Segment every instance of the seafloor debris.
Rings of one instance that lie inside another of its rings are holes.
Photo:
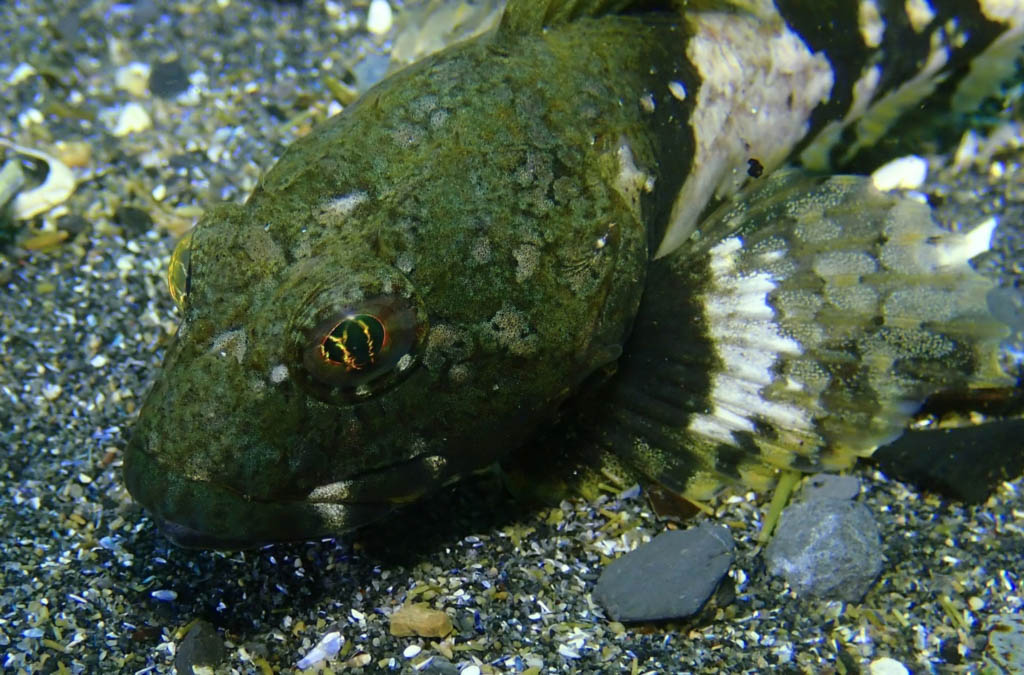
[[[54,156],[29,148],[18,145],[0,137],[0,146],[5,147],[17,154],[44,162],[47,166],[48,172],[43,183],[31,189],[19,193],[13,198],[12,215],[15,220],[26,220],[46,212],[67,200],[74,192],[77,183],[70,168]]]

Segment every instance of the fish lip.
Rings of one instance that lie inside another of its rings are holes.
[[[161,533],[175,545],[180,548],[191,549],[242,550],[258,548],[271,544],[285,542],[271,541],[264,541],[230,538],[211,534],[157,516],[153,516]]]
[[[210,481],[193,479],[168,473],[155,458],[133,441],[129,443],[125,453],[124,480],[128,491],[139,504],[146,508],[163,533],[176,545],[185,548],[207,548],[226,550],[250,549],[270,544],[310,540],[335,536],[381,518],[393,510],[396,505],[385,502],[315,502],[296,500],[260,501]]]

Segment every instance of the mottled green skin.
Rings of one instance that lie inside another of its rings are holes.
[[[138,421],[124,464],[128,489],[183,544],[235,546],[337,533],[359,525],[466,472],[484,467],[524,442],[590,374],[618,356],[641,298],[652,233],[675,190],[662,134],[679,134],[686,104],[670,99],[653,114],[640,106],[640,97],[688,74],[677,26],[664,20],[608,17],[581,20],[535,35],[494,33],[443,52],[380,83],[357,103],[290,147],[243,207],[219,206],[206,213],[193,236],[190,285],[181,328]],[[408,376],[370,396],[355,396],[312,383],[300,358],[312,326],[371,297],[402,296],[417,310],[423,332]],[[623,185],[618,148],[624,140],[657,189],[650,193]],[[326,201],[361,192],[366,199],[344,217],[323,216]],[[312,504],[312,489],[352,479],[342,490],[314,498],[334,505]]]

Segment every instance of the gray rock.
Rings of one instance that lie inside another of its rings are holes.
[[[801,501],[810,501],[824,499],[835,499],[846,500],[853,499],[860,493],[860,481],[855,476],[820,473],[809,478],[800,493]]]
[[[593,593],[594,599],[604,607],[612,619],[620,621],[646,621],[686,617],[697,613],[715,590],[734,559],[734,544],[727,527],[702,525],[683,531],[668,531],[657,536],[650,542],[610,563],[600,575]]]
[[[798,594],[850,601],[860,601],[882,569],[882,547],[878,527],[870,511],[860,503],[837,499],[819,499],[792,504],[783,511],[778,528],[764,553],[770,573],[783,577]]]

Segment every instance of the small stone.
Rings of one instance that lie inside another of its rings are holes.
[[[800,492],[801,500],[810,501],[825,499],[833,499],[848,500],[853,499],[860,493],[860,481],[854,476],[821,473],[810,477]]]
[[[410,645],[403,650],[403,657],[407,659],[411,659],[419,655],[422,650],[422,647],[414,644],[415,645]]]
[[[147,211],[136,207],[128,206],[121,206],[114,212],[114,222],[123,227],[130,235],[141,235],[149,231],[153,226],[153,220]]]
[[[56,144],[55,149],[55,156],[66,165],[73,168],[77,167],[79,168],[88,166],[92,158],[92,147],[89,143],[81,141],[75,141],[67,142],[61,141]]]
[[[45,400],[52,401],[58,398],[62,391],[62,387],[57,384],[48,384],[43,387],[42,394]]]
[[[391,28],[393,24],[393,13],[388,0],[372,0],[368,9],[366,26],[368,31],[376,35],[382,35],[388,32]]]
[[[56,230],[41,232],[22,241],[21,246],[27,250],[40,251],[46,251],[51,250],[67,239],[69,235],[68,232]]]
[[[451,633],[453,628],[450,617],[443,611],[434,609],[423,603],[403,605],[390,616],[390,633],[397,637],[407,637],[412,636],[442,638]]]
[[[65,231],[70,235],[81,235],[89,226],[89,221],[76,213],[67,213],[57,218],[56,226],[58,230]]]
[[[178,673],[193,673],[196,666],[215,667],[227,656],[223,640],[213,625],[205,621],[198,621],[188,632],[182,640],[177,649],[174,664]]]
[[[121,137],[149,129],[152,125],[152,121],[147,111],[140,104],[132,102],[125,105],[118,112],[111,130],[112,134],[117,137]]]
[[[139,29],[154,23],[159,19],[160,15],[163,10],[161,5],[155,0],[137,0],[133,4],[131,15],[132,23]]]
[[[141,98],[147,95],[148,83],[151,73],[151,69],[148,64],[137,62],[133,62],[119,68],[115,74],[115,86],[119,89],[126,91],[134,96]]]
[[[348,659],[345,663],[346,666],[350,668],[362,668],[370,664],[373,659],[370,654],[363,652],[359,652]]]
[[[154,65],[149,73],[148,84],[150,91],[156,96],[163,98],[173,98],[186,91],[190,84],[188,75],[178,59],[168,62],[161,62]]]
[[[784,578],[798,594],[856,602],[861,599],[881,571],[882,563],[882,547],[878,527],[870,511],[860,503],[836,499],[795,502],[784,510],[775,534],[765,551],[769,572]]]
[[[344,639],[341,635],[340,631],[330,631],[322,637],[320,641],[301,659],[297,662],[296,667],[301,670],[305,670],[310,668],[329,658],[332,658],[337,655],[344,643]]]
[[[908,669],[900,662],[894,659],[887,657],[882,657],[871,662],[869,668],[870,675],[909,675]]]
[[[431,675],[459,675],[459,668],[449,659],[439,655],[430,657],[429,662],[426,662],[421,666],[414,664],[414,667],[421,672]]]
[[[31,77],[37,74],[37,71],[31,64],[23,62],[16,66],[8,77],[7,79],[7,83],[13,86],[17,85]]]
[[[924,182],[927,176],[928,166],[927,161],[921,157],[913,155],[892,160],[877,169],[870,175],[876,190],[885,191],[896,189],[914,190],[919,188]]]
[[[689,530],[664,532],[648,543],[610,563],[602,573],[593,592],[594,597],[615,621],[646,621],[688,617],[698,612],[715,590],[733,562],[734,546],[729,530],[721,526],[703,525]]]

